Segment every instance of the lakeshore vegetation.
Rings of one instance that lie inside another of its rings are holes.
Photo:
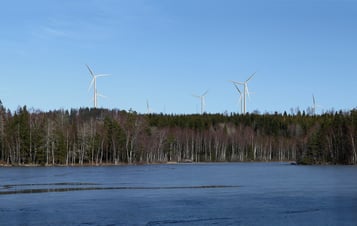
[[[140,164],[166,162],[196,162],[257,161],[293,161],[299,164],[357,164],[356,148],[357,136],[357,110],[333,112],[316,115],[307,114],[299,111],[295,114],[280,113],[270,114],[229,114],[177,115],[155,114],[141,114],[131,111],[85,108],[44,112],[36,110],[28,110],[26,106],[20,107],[14,113],[8,110],[0,103],[0,165],[77,165],[126,164]]]

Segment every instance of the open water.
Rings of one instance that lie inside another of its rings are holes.
[[[191,164],[91,167],[52,167],[0,168],[0,225],[90,225],[149,225],[153,226],[170,225],[325,225],[357,225],[357,166],[297,166],[284,163],[217,163],[215,164]]]

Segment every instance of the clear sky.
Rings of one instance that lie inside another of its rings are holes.
[[[248,86],[251,93],[247,106],[249,112],[257,110],[262,113],[275,111],[282,112],[299,107],[302,111],[312,105],[313,93],[319,106],[318,112],[330,110],[347,110],[357,107],[357,0],[145,0],[5,0],[1,2],[0,25],[0,99],[5,107],[15,111],[19,105],[42,110],[68,109],[92,106],[92,90],[88,91],[91,78],[85,64],[89,65],[96,74],[108,73],[112,76],[98,79],[98,92],[108,97],[98,99],[100,107],[146,112],[147,99],[153,112],[180,113],[196,113],[200,111],[200,101],[191,94],[201,94],[208,90],[206,98],[206,111],[211,113],[236,112],[240,111],[238,102],[239,96],[230,80],[243,81],[256,72]]]

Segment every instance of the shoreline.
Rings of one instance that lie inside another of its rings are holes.
[[[295,161],[233,161],[211,162],[188,162],[184,161],[180,162],[174,161],[169,161],[165,162],[143,163],[134,163],[130,164],[126,163],[120,163],[116,164],[112,163],[92,164],[88,163],[84,164],[67,164],[69,165],[61,164],[57,164],[53,165],[51,164],[47,165],[37,164],[13,164],[0,163],[0,168],[29,168],[34,167],[32,168],[39,167],[37,168],[66,167],[75,167],[73,168],[79,167],[77,168],[86,167],[105,167],[126,166],[130,166],[153,165],[187,165],[192,164],[196,165],[201,164],[214,164],[237,163],[243,163],[241,164],[248,163],[284,163],[290,165],[302,165],[304,164],[299,164]],[[335,164],[331,164],[325,163],[327,164],[311,164],[314,165],[333,165]]]
[[[280,161],[276,160],[270,161],[219,161],[213,162],[209,161],[203,162],[205,161],[199,162],[189,161],[174,161],[158,162],[146,163],[142,162],[134,163],[128,164],[130,163],[111,163],[93,164],[89,163],[81,164],[56,164],[52,165],[52,164],[47,165],[39,164],[8,164],[0,161],[0,168],[17,168],[36,167],[41,168],[41,167],[45,168],[56,167],[72,167],[76,168],[87,167],[106,167],[113,166],[111,167],[120,166],[129,166],[152,165],[175,165],[196,164],[194,165],[201,164],[213,164],[236,163],[243,163],[241,164],[248,163],[283,163],[294,166],[330,166],[334,165],[339,166],[357,166],[353,164],[336,164],[330,163],[308,164],[303,164],[296,161]]]

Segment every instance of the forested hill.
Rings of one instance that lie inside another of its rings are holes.
[[[66,111],[62,110],[46,112],[29,110],[25,107],[20,108],[13,114],[0,105],[0,164],[22,165],[26,164],[49,165],[115,164],[128,163],[151,163],[172,161],[179,162],[209,162],[232,161],[296,161],[301,164],[357,164],[356,150],[357,134],[357,110],[312,116],[301,113],[295,115],[279,114],[249,114],[245,115],[235,114],[174,115],[152,114],[144,115],[126,111],[99,109],[83,109]]]

